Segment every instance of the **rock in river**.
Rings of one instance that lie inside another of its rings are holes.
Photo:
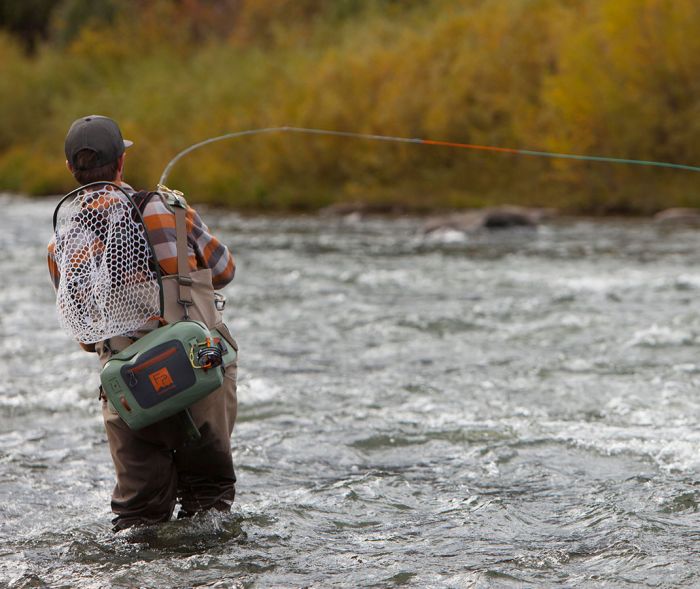
[[[477,211],[455,213],[429,218],[423,228],[425,234],[440,230],[452,230],[470,232],[483,229],[492,230],[514,228],[534,228],[544,219],[553,216],[554,212],[550,209],[529,208],[513,206],[502,206],[482,209]]]
[[[671,208],[658,212],[653,218],[655,223],[663,224],[694,225],[700,225],[700,209],[696,208]]]

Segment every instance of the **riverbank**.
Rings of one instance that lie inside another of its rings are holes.
[[[532,207],[504,204],[474,208],[411,207],[404,203],[396,204],[356,201],[341,201],[315,209],[302,208],[297,210],[248,208],[240,209],[216,202],[212,203],[196,197],[190,197],[191,204],[203,209],[209,207],[224,214],[235,213],[245,217],[265,216],[270,217],[310,216],[330,221],[341,220],[360,222],[364,219],[391,219],[412,218],[420,220],[423,233],[428,233],[445,230],[460,231],[465,233],[516,228],[530,229],[547,223],[604,220],[646,220],[660,226],[672,227],[677,226],[700,227],[700,207],[674,207],[664,208],[651,214],[634,213],[580,214],[548,207]],[[35,196],[23,195],[0,191],[0,197],[12,200],[28,198],[34,200],[58,202],[63,195]]]

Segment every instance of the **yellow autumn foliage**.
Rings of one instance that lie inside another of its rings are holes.
[[[46,41],[32,57],[24,54],[14,40],[0,34],[0,189],[35,193],[59,193],[73,186],[63,168],[62,139],[72,119],[95,112],[115,117],[135,144],[128,154],[127,179],[141,187],[153,187],[167,161],[183,148],[208,137],[240,130],[286,125],[423,138],[543,151],[700,164],[700,4],[692,0],[341,0],[292,0],[213,3],[124,0],[114,22],[87,25],[66,45]],[[213,145],[185,157],[174,170],[170,182],[200,201],[247,209],[314,209],[337,201],[361,201],[380,207],[427,209],[505,203],[553,206],[575,213],[646,213],[673,205],[700,206],[697,174],[677,170],[574,161],[302,135],[264,135]]]

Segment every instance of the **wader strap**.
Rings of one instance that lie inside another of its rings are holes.
[[[191,292],[192,281],[190,277],[189,262],[187,243],[186,210],[186,203],[180,196],[173,201],[173,206],[176,224],[177,273],[178,289],[178,301],[183,307],[184,312],[183,319],[189,319],[188,307],[193,304]],[[185,445],[193,444],[201,440],[201,434],[196,425],[189,410],[189,408],[178,414],[186,439]]]
[[[176,225],[177,272],[178,290],[178,301],[184,308],[184,320],[189,317],[188,309],[193,303],[191,291],[192,280],[190,276],[187,242],[186,211],[184,201],[177,201],[174,206],[174,210]]]

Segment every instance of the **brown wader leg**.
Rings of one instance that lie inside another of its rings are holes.
[[[116,516],[113,521],[115,531],[136,525],[160,522],[169,520],[175,506],[177,479],[170,446],[161,440],[155,425],[138,432],[132,431],[111,407],[108,402],[103,401],[103,417],[110,449],[115,468],[117,481],[113,491],[111,507]]]
[[[170,520],[178,494],[182,500],[183,516],[211,508],[228,511],[235,495],[235,477],[231,454],[230,438],[237,413],[236,384],[236,365],[227,366],[223,386],[189,408],[203,437],[199,442],[186,446],[180,421],[173,417],[137,431],[130,430],[107,402],[103,402],[103,416],[117,479],[112,498],[112,511],[117,515],[113,521],[115,530]]]
[[[188,517],[197,512],[213,508],[222,511],[229,511],[235,496],[235,485],[236,479],[232,460],[230,439],[237,413],[236,380],[236,365],[227,366],[222,387],[193,406],[190,411],[202,437],[199,442],[176,449],[174,456],[177,479],[178,497],[182,508],[177,517]]]

